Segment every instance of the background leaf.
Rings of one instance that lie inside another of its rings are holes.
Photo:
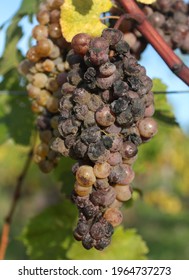
[[[23,145],[27,145],[29,144],[34,124],[34,116],[30,108],[31,105],[27,95],[14,95],[10,94],[12,95],[0,95],[0,100],[4,101],[3,102],[0,107],[0,129],[3,129],[3,134],[0,139],[0,141],[4,141],[8,138],[12,138],[15,142]]]
[[[12,69],[17,67],[19,63],[19,62],[22,58],[20,51],[17,48],[17,44],[19,40],[22,36],[22,31],[21,27],[18,27],[19,18],[18,17],[14,17],[16,18],[13,18],[12,22],[9,27],[6,34],[6,44],[4,52],[2,57],[0,60],[0,75],[3,75]]]
[[[154,95],[155,103],[155,112],[154,117],[158,120],[171,126],[173,125],[177,125],[178,127],[178,124],[176,120],[174,115],[172,106],[168,103],[166,94],[162,94],[158,93]],[[156,78],[157,79],[153,79],[153,87],[152,91],[163,92],[165,93],[167,89],[167,85],[163,84],[161,80]]]
[[[30,259],[54,260],[61,259],[67,259],[66,253],[68,249],[72,244],[73,240],[72,228],[76,218],[76,209],[70,201],[64,200],[62,203],[55,206],[52,206],[43,211],[42,213],[31,219],[29,223],[25,228],[21,237],[20,238],[26,247],[27,253]]]
[[[62,182],[62,192],[68,197],[70,197],[75,181],[75,177],[72,172],[72,167],[75,162],[74,160],[70,158],[62,157],[58,164],[58,165],[54,171],[53,172],[54,175],[57,180]]]

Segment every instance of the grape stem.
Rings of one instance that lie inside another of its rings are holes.
[[[125,12],[130,14],[137,22],[138,23],[136,27],[146,39],[154,48],[172,71],[175,74],[188,85],[189,85],[189,69],[183,62],[173,51],[167,44],[164,40],[147,19],[146,16],[136,3],[134,0],[117,0],[122,6],[124,8]]]
[[[5,218],[4,223],[2,228],[2,232],[0,246],[0,260],[3,260],[5,257],[9,241],[9,237],[10,229],[14,213],[20,197],[21,196],[21,192],[24,180],[27,174],[32,161],[33,154],[37,136],[35,134],[34,139],[34,143],[32,146],[32,147],[28,153],[27,158],[24,165],[22,170],[17,180],[15,187],[14,194],[13,194],[11,203],[10,208],[6,217]]]

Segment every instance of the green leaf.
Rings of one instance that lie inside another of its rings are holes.
[[[72,228],[77,214],[75,208],[71,202],[65,199],[62,203],[55,206],[52,206],[43,211],[42,213],[30,220],[29,224],[25,228],[20,238],[26,247],[27,253],[30,259],[55,260],[60,259],[67,259],[66,253],[68,249],[74,241],[73,237]]]
[[[72,167],[75,162],[75,161],[70,158],[68,158],[64,157],[63,159],[62,157],[58,165],[54,171],[53,173],[54,175],[57,180],[62,182],[62,192],[67,195],[66,196],[70,197],[75,182],[75,178],[71,170],[72,170]]]
[[[19,40],[22,36],[23,35],[21,27],[17,27],[19,20],[18,18],[14,18],[12,21],[12,22],[7,31],[6,38],[6,43],[4,52],[2,57],[0,60],[0,75],[3,75],[12,69],[17,67],[22,58],[22,56],[20,52],[17,48],[17,44]]]
[[[0,97],[0,144],[1,144],[7,140],[9,135],[7,127],[4,121],[3,120],[4,116],[9,112],[9,106],[7,104],[7,96],[1,94]]]
[[[23,0],[21,5],[16,15],[22,16],[26,15],[35,14],[37,12],[39,5],[39,3],[42,1],[38,0],[31,1],[25,0]]]
[[[148,249],[146,245],[141,236],[137,234],[135,229],[130,229],[126,230],[120,225],[115,231],[114,235],[113,235],[111,244],[105,250],[101,251],[97,251],[96,249],[92,249],[88,251],[82,247],[81,243],[79,242],[73,244],[68,251],[67,256],[70,259],[77,260],[81,259],[82,260],[93,260],[97,259],[108,260],[143,260],[147,258],[146,255],[148,253]]]
[[[18,25],[21,19],[25,16],[30,16],[36,13],[40,2],[41,1],[37,0],[33,1],[23,0],[21,5],[14,17],[13,17],[9,26],[6,33],[6,40],[4,52],[1,59],[0,60],[0,75],[3,75],[12,69],[16,68],[23,57],[22,57],[21,53],[17,48],[18,41],[20,40],[23,35],[22,28]]]
[[[154,95],[155,101],[155,112],[154,117],[162,123],[167,124],[171,126],[173,125],[177,125],[178,127],[178,124],[176,120],[174,115],[172,106],[168,103],[166,95],[158,93]],[[163,84],[161,80],[156,78],[157,79],[153,79],[153,87],[152,91],[162,92],[166,92],[167,88],[168,87],[164,84]]]
[[[4,92],[8,92],[7,91],[11,94],[12,94],[12,91],[19,91],[23,92],[23,88],[20,84],[21,81],[25,81],[25,80],[22,76],[21,78],[16,68],[14,68],[5,73],[3,80],[0,84],[0,90]],[[25,91],[26,93],[26,90]]]
[[[32,133],[34,121],[34,117],[30,108],[30,103],[27,96],[17,95],[7,95],[3,98],[1,94],[2,101],[3,100],[4,101],[1,107],[1,113],[0,126],[5,128],[4,129],[4,134],[3,139],[12,138],[13,138],[15,142],[24,145],[28,145],[30,141],[30,138]],[[5,129],[6,126],[6,131]]]
[[[158,78],[154,78],[153,81],[153,86],[152,91],[166,92],[167,88],[167,84],[166,86],[161,80],[161,79]]]

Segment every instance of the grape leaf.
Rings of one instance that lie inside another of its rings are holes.
[[[9,137],[14,139],[15,142],[23,145],[27,145],[29,144],[33,126],[34,121],[34,117],[30,108],[30,103],[27,96],[18,95],[14,95],[10,94],[12,95],[6,95],[3,106],[5,106],[5,109],[1,109],[0,120],[0,127],[4,129],[3,136],[1,136],[1,141],[5,140]]]
[[[7,105],[7,96],[1,94],[0,97],[0,144],[1,144],[8,139],[8,135],[9,135],[7,127],[3,120],[3,117],[8,113],[9,109]]]
[[[6,40],[4,52],[1,58],[0,59],[0,75],[4,75],[9,71],[13,69],[16,69],[19,63],[22,59],[23,58],[20,51],[17,47],[18,42],[21,38],[23,35],[22,28],[18,25],[20,21],[24,16],[33,15],[37,11],[40,0],[31,1],[25,0],[23,0],[21,5],[20,7],[12,19],[6,33]]]
[[[177,125],[178,127],[178,124],[174,116],[173,110],[172,106],[168,103],[166,95],[164,94],[157,93],[154,97],[155,99],[155,112],[154,116],[155,118],[163,123],[170,125]],[[166,92],[167,86],[164,84],[163,84],[161,80],[156,78],[157,79],[153,79],[153,87],[152,91],[162,92]]]
[[[111,8],[112,4],[110,0],[102,0],[104,1],[98,0],[65,0],[61,8],[61,14],[60,23],[63,35],[68,42],[71,42],[73,36],[77,34],[82,32],[87,33],[93,36],[100,36],[104,28],[108,27],[100,22],[100,14],[107,11]]]
[[[137,234],[135,229],[130,229],[126,230],[120,225],[115,231],[114,235],[113,235],[111,244],[105,250],[101,251],[97,251],[96,249],[92,249],[88,251],[82,247],[81,243],[77,242],[73,243],[73,244],[68,251],[67,254],[68,259],[79,260],[77,259],[88,260],[102,259],[105,260],[124,260],[122,259],[131,260],[142,260],[147,258],[146,255],[148,253],[148,249],[146,245],[141,236]]]
[[[26,15],[35,14],[37,11],[39,6],[40,0],[31,1],[25,0],[23,0],[21,5],[19,9],[16,14],[17,15],[22,16]]]
[[[10,70],[17,67],[19,62],[22,58],[22,56],[19,50],[17,50],[17,44],[22,35],[22,29],[19,27],[17,25],[19,21],[18,19],[14,19],[9,27],[7,31],[6,38],[6,46],[2,57],[0,60],[0,75],[4,75],[6,73]]]
[[[19,239],[23,242],[26,247],[27,253],[30,259],[54,260],[59,259],[67,259],[66,253],[68,249],[74,241],[72,231],[72,227],[76,217],[76,209],[69,200],[64,200],[62,203],[48,208],[34,218],[30,220],[29,224],[25,227],[22,234]]]
[[[75,180],[75,178],[71,170],[73,165],[76,162],[70,158],[67,158],[65,157],[60,159],[58,166],[54,169],[53,173],[55,177],[57,180],[62,182],[62,191],[66,196],[70,197],[71,193],[72,192]]]

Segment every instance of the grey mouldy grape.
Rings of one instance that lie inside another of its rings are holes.
[[[81,242],[85,249],[95,248],[101,251],[110,244],[114,228],[122,222],[123,216],[121,210],[122,204],[127,202],[132,196],[132,182],[134,178],[133,164],[137,157],[139,145],[150,140],[157,132],[157,126],[152,117],[154,105],[151,80],[146,74],[145,70],[130,53],[130,49],[121,31],[114,29],[108,28],[103,31],[102,36],[94,38],[84,33],[78,34],[72,39],[72,50],[68,53],[67,58],[71,69],[68,73],[67,80],[62,87],[59,103],[59,117],[57,128],[59,135],[52,143],[51,148],[54,152],[64,156],[69,156],[77,161],[72,170],[76,180],[71,196],[78,209],[79,217],[74,233],[75,239]]]

